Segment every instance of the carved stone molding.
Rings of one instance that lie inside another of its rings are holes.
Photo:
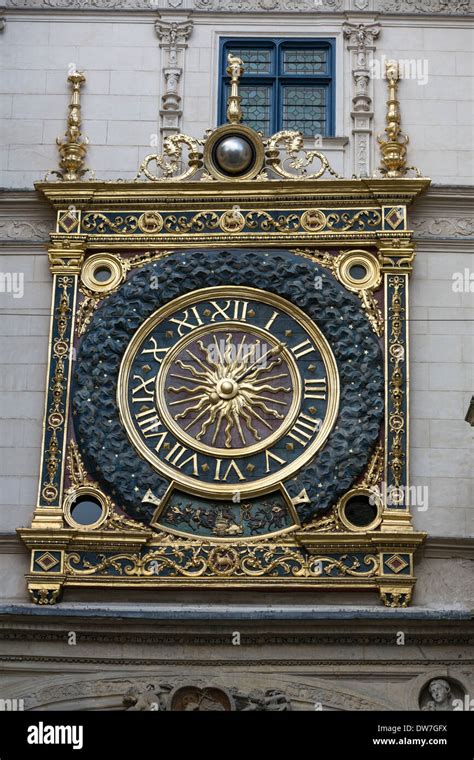
[[[464,238],[474,235],[474,220],[472,216],[454,217],[444,217],[437,216],[431,217],[412,218],[410,226],[414,231],[415,237],[454,238]]]
[[[372,105],[373,85],[369,70],[370,59],[375,48],[375,41],[380,34],[381,26],[375,23],[367,24],[345,23],[343,27],[343,33],[348,42],[347,47],[351,54],[351,62],[353,85],[352,110],[351,114],[353,126],[352,130],[353,138],[353,173],[359,176],[370,176],[372,172],[372,130],[373,110]]]
[[[182,115],[182,80],[185,50],[187,46],[187,42],[192,32],[193,26],[191,19],[179,20],[166,20],[159,18],[155,23],[155,29],[160,41],[163,56],[162,63],[163,82],[164,86],[161,104],[160,116],[161,120],[160,129],[162,140],[180,131]]]
[[[344,0],[321,0],[316,3],[312,0],[194,0],[194,9],[200,10],[243,12],[262,11],[266,12],[270,11],[293,12],[318,11],[322,12],[329,11],[340,11],[344,9]]]
[[[342,618],[336,623],[339,629],[344,621],[347,630],[341,633],[334,632],[334,622],[331,628],[308,630],[307,626],[286,631],[273,630],[266,632],[255,632],[253,627],[249,631],[240,619],[238,625],[246,647],[258,646],[305,647],[364,646],[383,647],[393,645],[393,626],[373,620],[362,631],[351,628]],[[153,665],[163,661],[170,662],[170,652],[175,645],[181,647],[199,644],[201,646],[229,646],[228,625],[225,632],[212,633],[187,627],[175,628],[171,631],[124,630],[117,623],[117,628],[104,630],[101,626],[101,621],[95,619],[95,630],[81,630],[80,636],[82,644],[116,646],[134,645],[171,648],[164,656],[140,655],[134,662],[143,665]],[[422,620],[419,625],[411,624],[408,629],[411,647],[428,646],[432,647],[457,646],[465,648],[473,644],[472,623],[446,625],[440,630],[440,621],[430,621],[430,629]],[[18,629],[18,616],[14,621],[0,628],[0,641],[31,642],[53,644],[64,641],[66,631],[70,629],[64,620],[61,626],[49,627],[47,633],[41,628]],[[29,659],[33,661],[56,661],[56,656],[61,661],[104,664],[111,662],[125,664],[130,661],[126,657],[118,658],[115,654],[96,651],[88,656],[75,656],[67,657],[41,653],[36,649]],[[295,665],[300,663],[297,649],[283,661],[285,665]],[[424,658],[411,649],[409,655],[403,664],[410,664]],[[343,654],[337,659],[323,659],[326,664],[349,664]],[[0,661],[14,661],[17,656],[13,652],[0,655]],[[378,666],[393,665],[393,661],[380,659],[374,651]],[[227,665],[238,666],[241,661],[237,658],[226,659]],[[281,665],[282,661],[270,657],[266,659],[267,664]],[[175,653],[174,664],[183,664],[187,659],[180,660]],[[307,664],[320,664],[321,660],[316,659],[306,660]],[[69,617],[69,624],[77,624],[77,619]],[[216,658],[214,666],[220,665]],[[259,665],[258,659],[252,662]],[[371,662],[368,656],[366,664]],[[249,665],[252,659],[246,659]]]
[[[0,211],[0,246],[14,248],[25,245],[30,246],[39,242],[47,242],[54,222],[54,214],[51,209],[39,199],[36,193],[32,191],[4,190],[1,196]]]
[[[15,242],[23,242],[27,241],[36,242],[47,242],[49,238],[49,233],[51,229],[50,223],[47,221],[34,220],[30,221],[23,219],[12,219],[8,220],[0,220],[0,241]]]
[[[267,12],[306,13],[323,13],[349,11],[366,12],[376,11],[384,13],[405,14],[422,14],[454,16],[467,15],[472,9],[472,0],[381,0],[377,3],[372,0],[301,0],[154,0],[152,4],[150,0],[5,0],[5,7],[17,9],[38,9],[55,10],[60,9],[80,11],[95,10],[111,11],[124,10],[150,11],[150,9],[175,11],[203,11],[237,13]]]
[[[380,0],[379,5],[379,11],[382,13],[416,13],[439,14],[454,15],[458,14],[463,15],[473,11],[473,5],[472,0]]]
[[[87,10],[145,10],[150,11],[151,7],[150,0],[5,0],[5,8],[19,8],[30,9],[37,8],[55,10],[59,9],[76,10],[82,11]],[[159,3],[152,7],[163,7],[168,8],[172,7],[166,0]]]

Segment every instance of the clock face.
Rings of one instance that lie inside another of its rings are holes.
[[[294,304],[266,291],[240,286],[221,286],[197,290],[169,302],[149,317],[134,334],[123,356],[120,368],[117,399],[122,423],[133,446],[160,474],[190,493],[227,499],[237,491],[251,496],[269,492],[275,485],[292,477],[324,444],[336,420],[339,401],[339,381],[336,362],[328,343],[316,324]]]

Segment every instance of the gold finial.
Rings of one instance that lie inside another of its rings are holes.
[[[243,115],[241,108],[241,98],[238,93],[239,81],[244,72],[243,60],[229,53],[228,56],[228,64],[227,72],[231,78],[231,91],[228,99],[227,114],[228,123],[237,124],[242,121]]]
[[[65,136],[56,140],[60,156],[60,171],[51,172],[61,179],[67,181],[74,181],[79,179],[89,170],[83,167],[87,149],[88,139],[81,134],[81,117],[80,90],[85,81],[84,73],[76,71],[67,77],[72,86],[72,91],[67,122],[67,128]]]
[[[400,125],[401,118],[398,97],[399,68],[397,61],[386,61],[386,76],[388,83],[388,93],[386,123],[385,132],[388,138],[378,137],[380,148],[382,154],[380,172],[389,178],[403,177],[411,167],[406,167],[406,149],[409,139],[401,130]]]

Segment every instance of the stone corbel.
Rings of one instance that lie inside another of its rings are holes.
[[[166,137],[181,132],[182,106],[182,80],[185,50],[187,46],[187,42],[192,32],[193,24],[190,19],[180,20],[165,20],[159,17],[155,24],[155,29],[159,39],[162,52],[163,93],[161,101],[160,118],[160,131],[162,143]]]
[[[370,74],[370,62],[375,46],[375,41],[380,33],[380,25],[374,23],[370,24],[362,24],[346,23],[343,27],[344,36],[348,41],[347,47],[351,54],[351,66],[353,85],[352,110],[353,160],[353,173],[358,176],[372,176],[372,122],[373,118],[372,93],[373,89]]]

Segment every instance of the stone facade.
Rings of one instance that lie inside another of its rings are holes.
[[[201,688],[210,682],[242,691],[279,689],[289,696],[293,709],[312,709],[315,701],[327,709],[420,709],[420,694],[432,678],[450,677],[455,687],[472,694],[467,627],[472,604],[473,468],[472,429],[464,420],[474,388],[472,216],[473,184],[471,91],[472,41],[466,18],[471,3],[436,0],[326,0],[320,3],[285,0],[162,0],[152,4],[139,0],[52,2],[48,0],[7,0],[3,15],[2,130],[6,148],[1,183],[5,188],[0,209],[1,273],[10,273],[12,287],[1,292],[0,505],[1,631],[8,642],[3,676],[11,687],[8,697],[26,699],[28,708],[119,707],[126,690],[169,679],[174,686],[191,682]],[[219,36],[281,36],[283,27],[288,37],[328,36],[336,38],[336,137],[323,139],[323,149],[335,170],[346,176],[372,173],[378,165],[376,135],[384,130],[386,87],[383,79],[368,77],[367,49],[380,63],[383,57],[405,59],[415,75],[401,82],[402,128],[410,136],[409,161],[435,184],[410,212],[419,250],[411,283],[411,481],[422,501],[413,507],[415,528],[430,534],[418,562],[414,608],[397,618],[372,615],[365,596],[328,593],[293,595],[246,593],[238,601],[264,612],[271,605],[287,605],[296,618],[286,626],[243,615],[233,628],[233,594],[162,593],[160,603],[211,604],[210,620],[222,603],[226,622],[213,618],[213,636],[227,636],[235,629],[251,641],[245,649],[209,639],[209,624],[170,613],[183,642],[167,645],[166,656],[156,657],[152,638],[166,636],[168,624],[149,615],[157,595],[137,594],[138,623],[123,609],[115,621],[116,641],[110,649],[77,613],[81,603],[101,605],[126,601],[105,592],[69,592],[63,613],[49,615],[53,639],[42,636],[40,616],[25,620],[27,555],[14,536],[16,527],[29,525],[36,502],[52,282],[44,250],[53,214],[35,195],[32,184],[57,165],[56,137],[64,133],[67,98],[66,76],[72,66],[88,74],[82,100],[83,130],[90,140],[88,163],[101,179],[133,178],[141,159],[176,129],[199,137],[217,120],[218,45]],[[55,697],[51,700],[40,675],[31,687],[31,669],[39,662],[49,662]],[[73,653],[62,643],[67,631],[80,629],[85,635]],[[411,646],[397,647],[391,638],[400,630],[412,633]],[[364,624],[346,615],[354,607],[370,611]],[[304,615],[313,609],[324,615],[306,631]],[[264,665],[260,662],[259,647],[265,636],[272,639]],[[335,645],[328,642],[336,625],[346,639]],[[455,288],[456,276],[468,271],[467,287]],[[420,658],[419,645],[431,646],[428,660]],[[367,684],[354,688],[354,672]],[[110,660],[120,649],[120,666]]]

